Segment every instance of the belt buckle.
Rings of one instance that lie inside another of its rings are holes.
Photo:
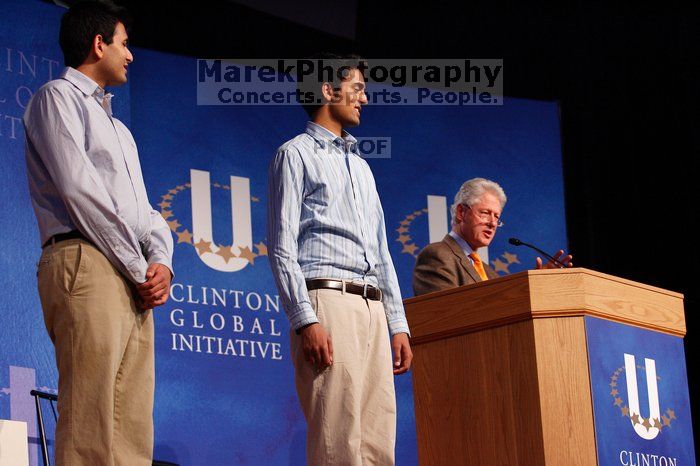
[[[367,299],[367,295],[368,283],[364,282],[366,283],[363,283],[363,291],[362,295],[364,299]]]

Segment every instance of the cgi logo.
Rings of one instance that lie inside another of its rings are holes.
[[[232,223],[232,245],[227,247],[223,245],[217,246],[213,236],[210,177],[209,172],[194,169],[190,171],[191,177],[192,220],[193,236],[196,245],[204,242],[211,243],[210,249],[199,253],[199,257],[208,266],[216,270],[224,272],[235,272],[245,268],[249,261],[240,255],[242,248],[246,248],[250,251],[252,247],[252,235],[250,199],[250,182],[248,178],[230,176],[230,183]],[[227,248],[231,254],[234,247],[238,250],[235,255],[228,257],[224,254],[216,254]],[[215,250],[210,250],[212,245]]]
[[[625,366],[617,369],[610,378],[611,395],[614,401],[613,405],[620,409],[622,416],[629,418],[634,430],[641,439],[651,440],[657,437],[664,428],[671,426],[672,421],[676,419],[675,411],[669,408],[662,416],[660,407],[658,383],[659,377],[657,377],[655,360],[645,358],[645,366],[637,366],[633,355],[624,353]],[[637,375],[637,371],[644,372],[646,380],[648,410],[649,416],[645,417],[641,415]],[[619,377],[624,370],[628,405],[625,405],[618,389]]]
[[[191,245],[202,262],[211,268],[223,272],[236,272],[242,270],[248,265],[254,265],[256,257],[267,255],[267,247],[264,242],[253,243],[251,219],[251,202],[260,202],[257,198],[250,196],[250,180],[244,177],[230,176],[230,184],[210,183],[210,172],[192,169],[190,173],[190,183],[179,185],[171,189],[161,197],[160,212],[177,238],[177,244],[184,243]],[[211,188],[219,190],[230,191],[232,222],[231,226],[232,236],[231,244],[218,243],[213,233],[212,200]],[[183,225],[175,215],[175,209],[181,200],[178,196],[186,190],[191,190],[192,221],[191,230]]]

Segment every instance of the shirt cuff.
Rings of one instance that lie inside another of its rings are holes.
[[[410,338],[410,331],[407,322],[405,318],[399,318],[388,321],[388,325],[391,336],[401,333],[406,333]]]
[[[173,278],[174,274],[172,263],[169,258],[160,254],[154,254],[153,256],[149,257],[147,261],[149,266],[155,263],[158,263],[166,266],[170,271]]]
[[[147,267],[145,267],[145,261],[141,258],[137,258],[129,263],[127,267],[134,281],[138,284],[144,283],[146,280],[145,276],[146,274]]]
[[[310,324],[319,322],[318,318],[313,309],[310,303],[301,303],[290,313],[289,318],[292,329],[296,331],[302,327]]]

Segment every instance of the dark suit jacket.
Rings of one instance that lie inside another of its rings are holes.
[[[475,282],[482,281],[475,269],[460,246],[450,235],[446,235],[442,241],[430,244],[421,251],[417,259],[413,274],[413,287],[415,295],[419,295],[457,287]],[[499,277],[495,270],[486,263],[483,264],[487,275],[490,279]]]

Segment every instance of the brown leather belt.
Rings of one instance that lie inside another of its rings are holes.
[[[359,295],[367,299],[378,301],[381,301],[383,293],[379,288],[369,284],[362,285],[346,281],[331,279],[311,279],[306,281],[307,288],[309,291],[317,289],[330,289],[342,291],[343,290],[348,293]]]
[[[43,249],[49,245],[52,245],[59,242],[72,239],[81,239],[89,241],[80,231],[76,230],[71,231],[66,233],[62,233],[54,235],[45,242],[42,246]]]

